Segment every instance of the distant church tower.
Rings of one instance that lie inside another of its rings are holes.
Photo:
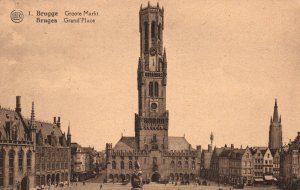
[[[271,116],[269,132],[269,148],[272,149],[278,149],[282,147],[282,129],[281,120],[281,116],[279,117],[278,111],[277,100],[275,100],[275,103],[273,117]]]
[[[164,12],[164,9],[159,7],[159,3],[157,6],[151,6],[148,2],[148,6],[144,8],[141,7],[139,14],[140,47],[140,55],[138,63],[137,77],[138,89],[138,114],[135,114],[135,135],[139,149],[143,150],[147,149],[152,150],[159,150],[168,149],[168,112],[166,109],[166,96],[167,74],[167,65],[166,52],[163,47]]]

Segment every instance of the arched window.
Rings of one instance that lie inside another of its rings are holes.
[[[124,161],[121,161],[120,163],[121,169],[124,169]]]
[[[18,169],[19,171],[23,171],[23,158],[24,154],[23,150],[20,150],[18,153]]]
[[[144,35],[145,46],[145,50],[148,51],[149,47],[148,43],[149,33],[149,26],[148,22],[146,22],[144,23],[144,27],[145,33],[144,31],[145,37]]]
[[[151,38],[155,38],[155,21],[152,21],[151,26]]]
[[[158,97],[159,95],[159,86],[157,82],[156,81],[154,87],[155,85],[155,96]]]
[[[195,161],[192,161],[192,170],[195,170]]]
[[[112,169],[116,169],[116,162],[114,161],[112,161]]]
[[[16,142],[17,138],[17,128],[15,124],[12,128],[12,140],[15,140]]]
[[[185,161],[185,169],[188,169],[189,165],[188,161]]]
[[[150,82],[149,85],[149,96],[152,97],[153,97],[153,82]]]
[[[27,170],[30,171],[31,171],[31,160],[32,154],[30,150],[27,152],[26,158],[27,156]]]
[[[171,168],[173,169],[175,167],[175,163],[172,159],[171,164]]]
[[[182,164],[181,161],[178,161],[178,169],[181,169],[182,168]]]
[[[158,27],[158,39],[161,40],[161,24],[159,24]]]
[[[10,150],[9,153],[9,185],[13,185],[14,183],[14,164],[15,152],[12,150]]]
[[[0,150],[0,187],[4,186],[4,164],[5,152],[4,150]]]
[[[133,169],[132,165],[132,161],[129,161],[129,169]]]

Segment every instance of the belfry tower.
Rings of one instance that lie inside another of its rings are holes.
[[[151,6],[148,2],[148,6],[143,8],[141,5],[139,16],[140,46],[140,55],[138,63],[137,77],[138,89],[138,114],[135,114],[135,137],[137,141],[138,149],[143,150],[161,150],[168,149],[168,112],[166,109],[166,96],[167,74],[167,65],[166,52],[163,46],[164,13],[164,9],[159,7],[159,3],[157,6]]]
[[[275,99],[275,103],[273,117],[271,116],[269,132],[269,144],[268,144],[270,149],[278,149],[282,147],[282,129],[281,120],[281,116],[279,116],[278,112],[277,99]]]

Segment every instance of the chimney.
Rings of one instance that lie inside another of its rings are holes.
[[[19,113],[21,113],[21,96],[16,96],[16,106],[15,111]]]
[[[231,144],[231,149],[234,149],[234,144]]]
[[[56,117],[52,118],[54,119],[53,122],[53,124],[56,124]]]
[[[58,117],[57,120],[57,125],[60,129],[61,126],[60,117]]]

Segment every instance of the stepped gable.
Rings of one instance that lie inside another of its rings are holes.
[[[0,107],[0,140],[9,140],[9,137],[7,136],[6,123],[10,121],[12,126],[16,126],[17,134],[18,141],[26,141],[26,137],[27,133],[26,134],[27,127],[22,121],[21,115],[20,115],[14,110]]]

